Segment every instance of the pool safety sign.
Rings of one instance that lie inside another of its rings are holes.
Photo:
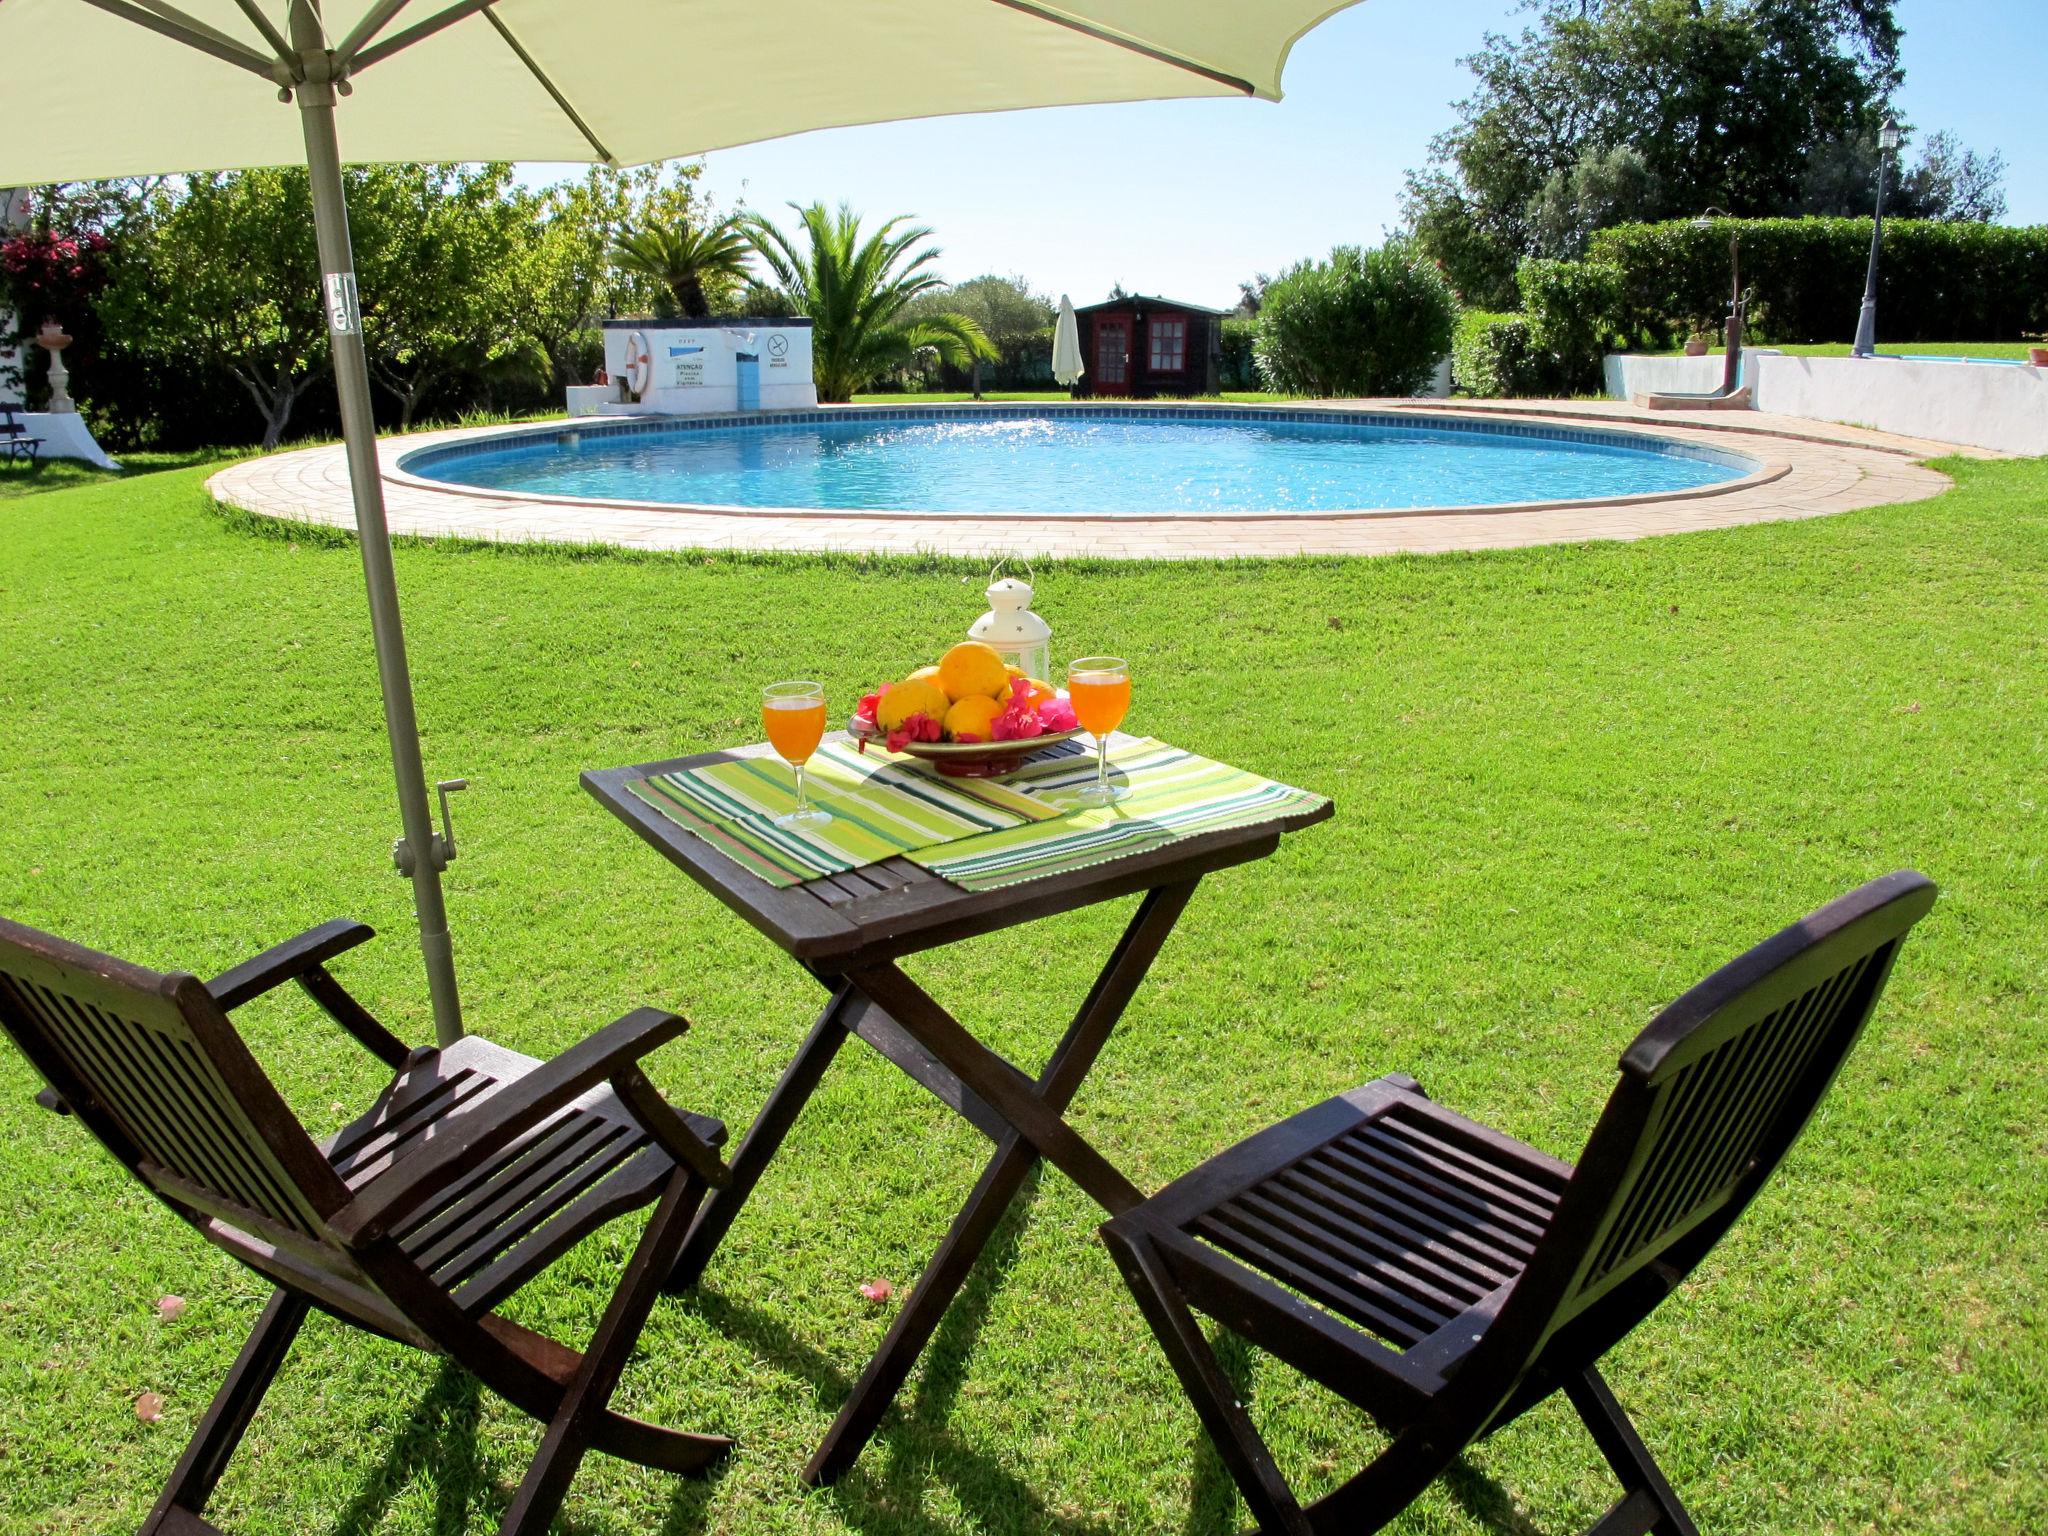
[[[787,368],[790,345],[788,334],[777,332],[768,337],[766,345],[767,366],[771,368]]]
[[[699,343],[672,344],[665,348],[673,370],[672,388],[702,387],[707,382],[705,368],[706,363],[705,346]]]

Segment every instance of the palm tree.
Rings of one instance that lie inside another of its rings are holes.
[[[747,261],[749,243],[738,218],[730,215],[700,229],[686,222],[626,229],[613,245],[612,260],[621,270],[651,279],[667,297],[662,311],[693,319],[710,316],[713,297],[723,297],[748,276]]]
[[[813,374],[821,401],[844,402],[875,379],[932,351],[957,366],[998,355],[979,325],[967,316],[945,312],[904,319],[905,308],[920,295],[945,286],[928,268],[942,253],[927,243],[932,231],[922,226],[903,227],[908,216],[891,217],[863,240],[860,218],[847,203],[832,211],[817,203],[791,206],[798,215],[804,245],[758,214],[742,221],[746,237],[794,312],[812,320]]]

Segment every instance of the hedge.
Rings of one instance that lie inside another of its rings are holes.
[[[1743,283],[1754,292],[1749,321],[1755,339],[1783,344],[1853,341],[1873,228],[1869,219],[1802,219],[1715,220],[1702,229],[1687,221],[1613,227],[1593,234],[1589,255],[1622,271],[1624,325],[1636,343],[1667,348],[1695,330],[1716,333],[1729,304],[1729,236],[1739,231]],[[2048,226],[2021,228],[1962,222],[1888,221],[1885,227],[1878,298],[1878,336],[1883,341],[2017,340],[2048,330]]]
[[[1454,336],[1451,355],[1453,387],[1480,398],[1543,397],[1557,393],[1555,368],[1550,357],[1534,346],[1529,323],[1523,315],[1469,311],[1462,316]]]
[[[1600,391],[1603,357],[1618,344],[1623,328],[1623,274],[1619,268],[1607,262],[1526,259],[1517,268],[1517,284],[1528,325],[1528,341],[1542,357],[1560,394],[1596,393]]]

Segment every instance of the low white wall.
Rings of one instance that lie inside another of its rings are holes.
[[[1677,356],[1609,355],[1604,359],[1604,382],[1609,397],[1626,400],[1637,394],[1662,393],[1704,393],[1718,389],[1722,383],[1724,362],[1723,355],[1713,353],[1697,357]]]
[[[1885,431],[2027,455],[2048,454],[2048,371],[2026,366],[1925,361],[1882,357],[1867,359],[1775,355],[1759,359],[1757,367],[1757,406],[1761,410],[1876,428]]]
[[[2048,454],[2048,370],[2016,365],[1946,362],[1883,356],[1872,358],[1790,356],[1766,349],[1745,353],[1741,379],[1752,387],[1755,409],[2026,455]],[[1711,391],[1720,385],[1723,361],[1719,353],[1697,358],[1611,355],[1604,360],[1607,394],[1624,400],[1638,393]]]

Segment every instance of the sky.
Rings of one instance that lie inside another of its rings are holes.
[[[1112,285],[1224,308],[1236,301],[1239,281],[1344,243],[1375,243],[1398,222],[1404,171],[1424,162],[1430,138],[1447,126],[1472,77],[1458,65],[1490,32],[1521,25],[1514,0],[1367,0],[1309,32],[1291,54],[1282,101],[1212,100],[1062,108],[831,130],[711,154],[701,185],[725,208],[741,202],[776,217],[788,202],[849,200],[867,215],[909,213],[933,228],[944,253],[939,269],[953,282],[989,272],[1024,276],[1036,290],[1086,303],[1106,297]],[[1921,131],[1952,130],[1967,148],[2005,153],[2010,223],[2048,223],[2048,137],[2041,120],[2042,71],[2048,64],[2048,0],[1898,0],[1906,73],[1899,112]]]

